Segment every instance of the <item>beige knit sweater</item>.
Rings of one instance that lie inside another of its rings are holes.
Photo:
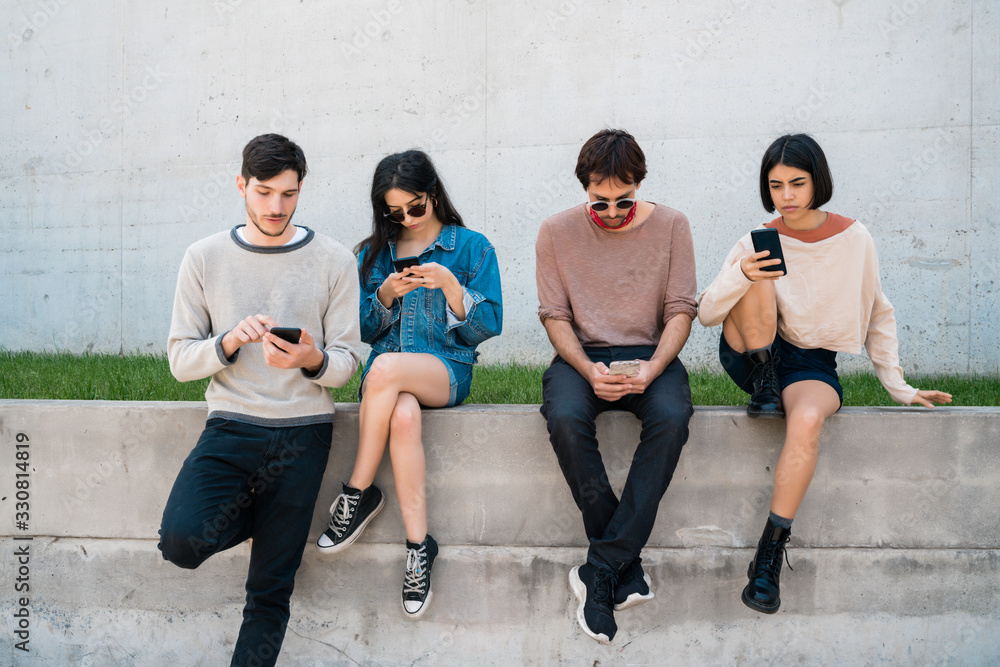
[[[298,425],[333,421],[334,403],[326,387],[341,387],[352,377],[360,360],[360,339],[358,319],[359,290],[355,258],[342,244],[310,230],[302,241],[278,248],[253,246],[240,240],[235,229],[210,236],[191,245],[183,258],[178,279],[168,343],[168,356],[172,373],[180,382],[212,377],[206,393],[210,416],[271,426]],[[324,352],[324,364],[314,376],[301,369],[285,370],[266,365],[260,343],[243,345],[229,360],[224,357],[220,339],[243,319],[258,314],[270,316],[281,326],[305,328]]]

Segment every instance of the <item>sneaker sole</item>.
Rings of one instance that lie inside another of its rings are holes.
[[[340,552],[346,549],[354,543],[361,535],[369,523],[376,517],[383,507],[385,503],[384,493],[378,505],[360,525],[351,537],[343,542],[325,547],[320,545],[318,539],[316,545],[317,549],[322,553],[328,555],[332,555]]]
[[[626,600],[621,603],[614,605],[614,612],[622,611],[639,605],[652,600],[655,596],[652,590],[651,583],[651,579],[648,573],[644,573],[644,580],[650,591],[647,595],[642,595],[638,593],[630,594]]]
[[[574,566],[569,573],[569,581],[571,588],[579,603],[576,614],[578,622],[581,628],[588,636],[602,644],[606,645],[610,645],[610,639],[603,633],[598,634],[591,631],[586,624],[584,613],[584,609],[586,598],[586,587],[578,575],[579,566]]]
[[[419,610],[414,613],[410,613],[405,607],[401,599],[401,606],[405,615],[408,619],[415,620],[419,619],[425,612],[429,606],[433,594],[431,589],[429,589],[427,596]]]

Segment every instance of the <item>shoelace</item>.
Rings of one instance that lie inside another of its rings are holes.
[[[613,573],[608,573],[598,570],[595,576],[595,582],[594,601],[600,604],[607,604],[613,599],[614,591],[615,577]]]
[[[409,549],[407,554],[406,569],[404,579],[403,594],[411,593],[422,595],[425,589],[427,580],[426,575],[426,551],[424,545],[419,549]]]
[[[783,556],[785,564],[787,564],[790,571],[794,571],[788,559],[787,549],[783,548],[785,544],[789,541],[790,536],[786,536],[783,541],[769,542],[764,554],[763,562],[759,566],[762,570],[772,575],[776,575],[782,561],[781,557],[776,557],[776,553],[780,547]]]
[[[336,535],[339,539],[347,529],[355,508],[360,498],[356,496],[345,494],[340,494],[331,506],[331,518],[329,523],[329,527]]]

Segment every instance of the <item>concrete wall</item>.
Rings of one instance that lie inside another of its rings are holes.
[[[355,547],[332,559],[308,547],[297,579],[283,665],[412,664],[662,664],[666,655],[680,664],[995,664],[1000,649],[1000,408],[882,409],[847,408],[831,419],[821,437],[819,469],[797,519],[782,582],[783,608],[772,618],[748,611],[737,598],[766,514],[782,424],[749,420],[736,408],[696,408],[690,436],[643,557],[657,597],[646,606],[618,614],[619,636],[609,648],[600,647],[577,628],[566,573],[586,556],[582,524],[551,451],[537,406],[470,406],[424,413],[430,529],[443,547],[435,570],[433,606],[419,623],[408,622],[398,608],[404,537],[389,464],[386,459],[375,480],[388,496],[386,507]],[[148,403],[0,401],[0,440],[9,454],[22,433],[30,444],[30,517],[28,531],[15,526],[14,458],[0,477],[0,583],[4,610],[15,610],[13,584],[20,568],[15,549],[30,543],[30,656],[12,647],[16,620],[6,611],[0,627],[0,663],[24,665],[224,665],[238,632],[248,554],[246,544],[217,556],[192,573],[164,562],[155,547],[160,513],[176,473],[203,426],[206,406],[200,403]],[[310,541],[324,528],[328,507],[353,464],[357,440],[357,405],[339,405],[332,454],[314,516]],[[638,422],[625,412],[602,414],[597,430],[613,487],[621,489],[638,435]]]
[[[486,233],[499,249],[507,307],[505,335],[483,346],[484,361],[546,360],[550,349],[535,315],[532,242],[540,219],[584,199],[572,173],[580,143],[603,126],[624,127],[638,136],[651,166],[641,195],[684,211],[692,222],[701,286],[708,284],[737,236],[766,219],[753,182],[761,154],[770,141],[785,131],[809,131],[825,146],[837,187],[828,209],[864,220],[880,249],[885,290],[897,308],[905,371],[998,372],[1000,357],[994,334],[1000,326],[1000,18],[993,0],[830,0],[796,5],[762,0],[712,0],[696,3],[578,0],[460,2],[402,1],[272,3],[230,0],[149,6],[117,0],[94,7],[74,0],[1,1],[0,30],[6,37],[0,134],[7,156],[0,168],[0,211],[8,239],[0,251],[0,300],[8,307],[0,327],[0,346],[8,348],[148,352],[164,349],[176,271],[185,246],[199,238],[243,221],[243,209],[234,184],[240,150],[249,138],[264,131],[284,132],[303,145],[311,166],[296,220],[353,245],[368,231],[367,193],[374,164],[386,153],[415,146],[430,150],[469,225]],[[694,364],[713,364],[716,333],[696,328],[683,357]]]

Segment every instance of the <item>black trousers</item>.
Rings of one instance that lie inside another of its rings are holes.
[[[616,401],[607,401],[597,397],[588,381],[558,356],[543,376],[543,404],[540,410],[546,419],[551,443],[563,473],[583,518],[585,529],[590,542],[588,561],[597,566],[618,570],[638,557],[652,530],[660,501],[668,486],[689,433],[688,425],[693,409],[687,373],[679,359],[674,359],[660,376],[651,383],[643,394],[630,394]],[[640,441],[635,451],[621,498],[611,489],[596,437],[596,416],[605,410],[628,410],[637,416],[642,426]],[[637,347],[583,348],[591,360],[608,364],[613,360],[649,359],[655,350],[652,346]]]

